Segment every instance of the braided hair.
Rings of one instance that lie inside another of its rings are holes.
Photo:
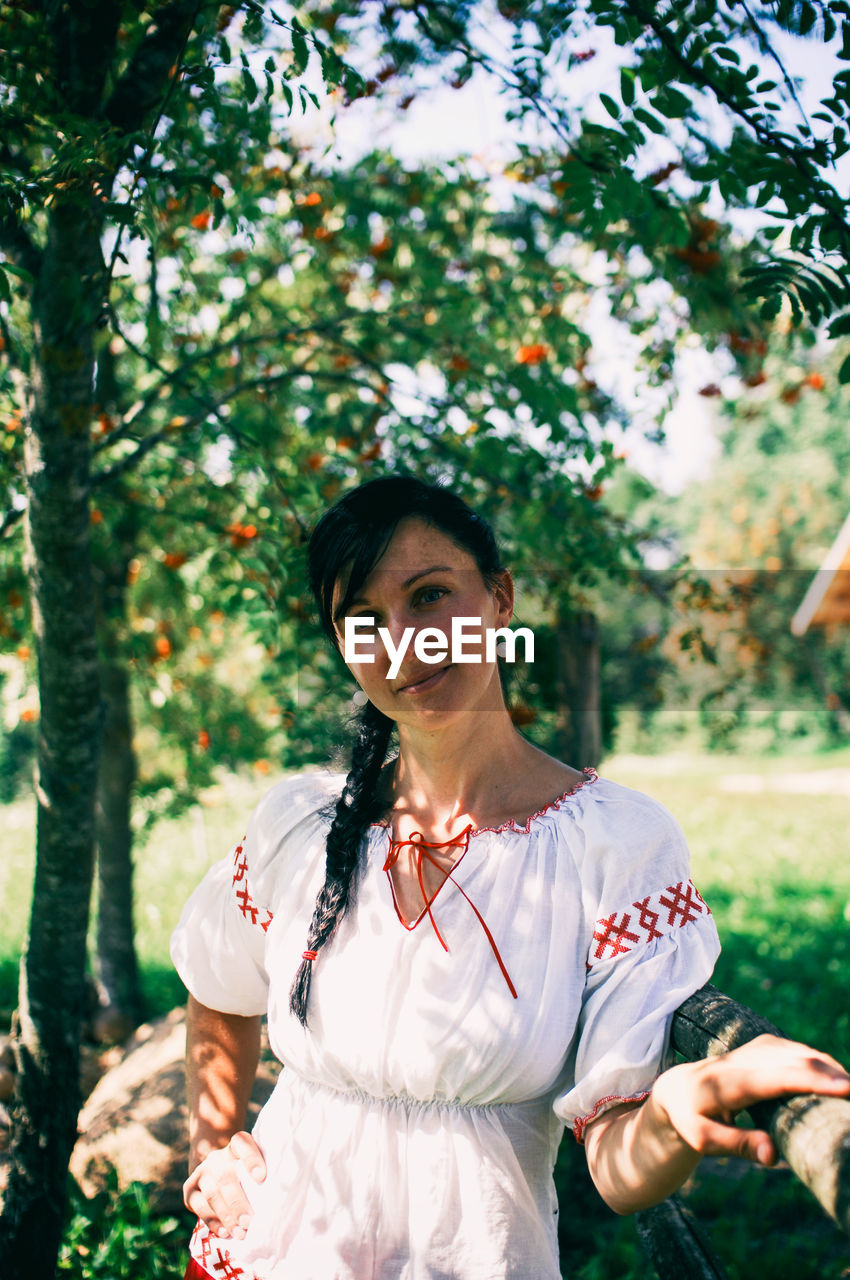
[[[453,492],[408,476],[390,476],[369,481],[348,493],[323,515],[312,534],[308,548],[308,574],[324,631],[335,647],[340,647],[334,619],[343,615],[387,547],[401,519],[416,517],[444,533],[472,555],[486,583],[493,586],[503,568],[492,527]],[[368,701],[359,715],[351,766],[327,836],[325,881],[318,894],[308,933],[307,947],[290,991],[290,1010],[306,1026],[313,958],[330,939],[351,899],[364,838],[370,823],[381,816],[384,806],[378,794],[378,783],[388,750],[394,722]],[[334,610],[334,594],[339,583],[342,587],[342,597]]]

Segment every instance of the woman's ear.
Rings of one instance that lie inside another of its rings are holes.
[[[507,570],[503,570],[494,576],[493,591],[499,615],[498,620],[498,625],[503,626],[508,624],[513,616],[514,606],[514,583],[511,573]]]

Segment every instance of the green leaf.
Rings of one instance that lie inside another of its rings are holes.
[[[258,95],[258,88],[255,80],[251,73],[243,67],[242,72],[242,78],[245,95],[249,103],[253,103]]]
[[[225,65],[229,65],[232,59],[232,55],[229,43],[224,36],[221,36],[219,40],[219,56],[221,60]]]
[[[2,268],[0,268],[0,301],[4,301],[7,302],[11,300],[11,290],[8,278]]]
[[[833,319],[828,329],[828,334],[830,338],[835,338],[850,335],[850,312]]]
[[[293,66],[295,74],[302,75],[306,69],[309,61],[309,48],[305,37],[306,33],[297,18],[293,18],[292,27],[292,40]]]
[[[850,354],[844,360],[839,370],[838,379],[840,384],[845,384],[850,383]]]
[[[620,109],[615,100],[609,95],[605,93],[600,93],[599,96],[600,101],[610,116],[615,119],[619,119]]]
[[[672,87],[665,87],[657,92],[652,101],[653,107],[661,114],[669,118],[675,119],[684,117],[691,108],[691,102],[687,95]]]
[[[649,128],[651,132],[664,137],[668,131],[664,122],[650,112],[637,106],[634,110],[634,116]]]
[[[3,263],[3,270],[8,273],[17,277],[27,283],[33,283],[34,278],[30,272],[24,268],[7,261]]]
[[[103,205],[103,209],[113,221],[123,225],[132,225],[135,221],[137,212],[131,204],[108,201]]]
[[[814,7],[811,3],[805,2],[801,5],[799,32],[800,35],[806,35],[815,25],[817,15]]]
[[[322,74],[324,82],[330,87],[334,87],[339,84],[344,72],[344,64],[342,60],[333,48],[322,44],[318,46],[319,50]]]
[[[841,50],[837,52],[836,56],[843,61],[850,61],[850,22],[845,20],[842,24],[842,46]]]
[[[635,98],[635,76],[634,71],[628,68],[622,68],[620,75],[620,89],[621,95],[624,105],[629,106],[633,105]]]

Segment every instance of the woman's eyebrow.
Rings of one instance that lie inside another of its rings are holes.
[[[402,586],[405,590],[420,579],[434,572],[454,572],[453,566],[445,565],[434,565],[422,570],[418,571],[403,581]],[[363,605],[369,606],[369,601],[367,597],[360,595],[356,595],[348,603],[345,609],[339,608],[334,614],[333,619],[335,623],[346,613],[350,612],[353,607]]]
[[[405,589],[410,586],[419,579],[426,576],[431,573],[436,572],[452,572],[454,567],[447,565],[432,565],[429,568],[419,571],[404,581],[402,585]]]

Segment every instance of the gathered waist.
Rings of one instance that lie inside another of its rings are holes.
[[[405,1092],[375,1094],[354,1085],[343,1086],[304,1076],[290,1067],[285,1067],[278,1081],[277,1088],[300,1090],[324,1095],[330,1100],[349,1101],[358,1105],[393,1110],[400,1110],[408,1114],[423,1112],[431,1114],[447,1113],[454,1117],[467,1111],[471,1115],[485,1115],[491,1112],[503,1117],[507,1115],[529,1115],[551,1110],[552,1101],[550,1094],[525,1100],[480,1102],[438,1098],[421,1099]]]

